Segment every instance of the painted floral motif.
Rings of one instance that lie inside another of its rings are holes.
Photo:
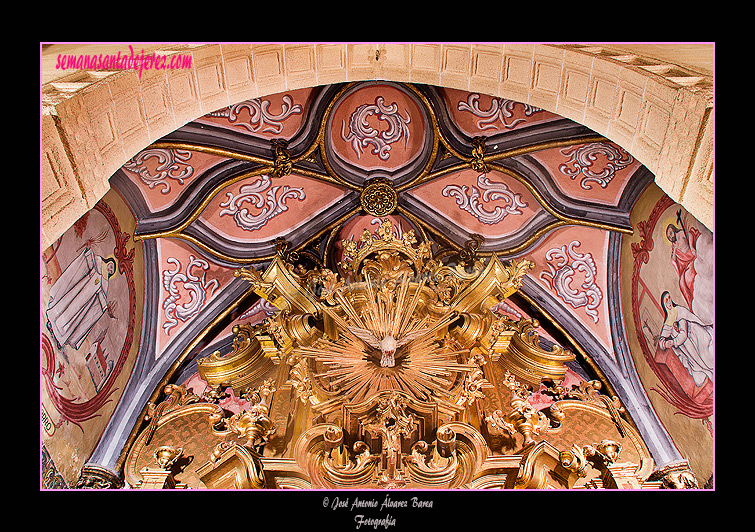
[[[567,162],[559,166],[560,172],[574,180],[579,174],[583,176],[580,183],[581,188],[588,190],[592,189],[591,181],[605,189],[615,176],[616,172],[628,166],[634,162],[634,158],[624,149],[611,144],[601,143],[590,143],[580,146],[561,149],[562,154],[570,158]],[[604,167],[599,171],[593,167],[600,157],[605,159]]]
[[[239,228],[248,231],[254,231],[260,229],[272,218],[288,210],[286,203],[288,199],[304,200],[306,196],[303,188],[284,186],[275,186],[270,189],[272,182],[269,175],[264,175],[252,183],[241,186],[237,196],[230,192],[226,192],[227,200],[219,204],[222,209],[218,216],[232,215]],[[246,202],[250,202],[259,212],[255,214],[250,213],[249,209],[241,207]]]
[[[575,308],[584,308],[585,312],[591,317],[596,324],[599,320],[597,309],[602,301],[602,293],[596,282],[597,269],[591,253],[580,254],[574,249],[582,244],[575,240],[561,247],[550,249],[546,254],[548,272],[544,271],[540,274],[539,278],[550,286],[563,301]],[[577,271],[584,275],[584,280],[579,289],[572,288],[571,284]]]
[[[269,108],[272,103],[268,100],[255,99],[244,101],[228,107],[208,114],[207,116],[227,118],[229,122],[234,123],[254,133],[261,132],[271,132],[279,135],[283,129],[283,121],[293,114],[302,114],[302,106],[298,104],[293,104],[293,100],[290,95],[284,95],[282,99],[281,112],[277,115],[270,113]],[[247,110],[250,116],[248,123],[242,122],[236,123],[242,110]]]
[[[529,206],[522,199],[521,195],[510,190],[505,183],[492,182],[485,174],[479,174],[476,186],[469,187],[465,185],[447,185],[442,192],[443,196],[454,198],[459,208],[467,212],[484,224],[493,225],[503,220],[508,214],[523,214],[520,209]],[[504,207],[498,205],[491,211],[484,208],[483,202],[489,202],[502,199],[509,203]],[[482,202],[479,201],[482,196]]]
[[[194,169],[188,162],[192,156],[192,152],[187,150],[175,149],[151,148],[142,151],[123,165],[124,168],[138,175],[142,182],[152,188],[160,185],[162,194],[169,194],[171,190],[171,185],[168,179],[172,179],[183,185],[185,179],[193,175]],[[145,161],[153,158],[157,160],[157,165],[153,174]]]
[[[540,108],[504,98],[493,98],[489,109],[485,110],[480,109],[479,102],[480,94],[476,93],[472,93],[468,97],[466,102],[462,101],[458,102],[458,110],[471,112],[472,114],[481,118],[476,124],[479,129],[489,129],[497,127],[495,122],[500,121],[505,128],[510,129],[527,120],[524,118],[520,118],[510,122],[506,122],[513,117],[514,106],[518,104],[523,106],[525,115],[530,116],[537,112],[543,111]]]
[[[385,105],[383,96],[377,96],[374,105],[364,104],[358,107],[350,116],[347,133],[346,128],[346,120],[342,122],[341,138],[345,141],[350,142],[358,158],[362,155],[363,149],[373,145],[372,153],[376,155],[382,160],[388,160],[390,156],[391,144],[398,142],[403,138],[405,148],[409,138],[409,132],[408,125],[411,121],[409,114],[405,109],[405,117],[400,115],[397,103]],[[380,120],[388,123],[388,130],[378,131],[368,124],[367,119],[374,114]]]
[[[198,314],[209,298],[220,285],[216,279],[206,280],[206,272],[209,268],[209,264],[205,260],[196,258],[192,255],[184,273],[180,261],[173,257],[166,258],[168,263],[175,265],[175,269],[163,271],[163,286],[169,295],[163,302],[164,315],[166,320],[163,324],[164,332],[169,335],[171,329],[178,325],[178,320],[185,322]],[[182,298],[182,291],[189,294],[190,298],[188,303],[180,304],[176,303]],[[193,268],[199,268],[199,275],[192,272]]]

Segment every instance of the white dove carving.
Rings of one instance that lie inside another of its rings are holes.
[[[372,331],[354,326],[348,326],[349,330],[368,345],[376,349],[380,350],[382,355],[380,363],[381,367],[395,367],[395,354],[398,348],[414,340],[423,336],[432,330],[431,328],[424,328],[410,332],[397,339],[390,333],[379,339]]]
[[[377,294],[368,276],[365,284],[367,295],[365,304],[360,313],[355,309],[349,298],[339,291],[334,294],[334,298],[338,301],[348,317],[348,322],[331,309],[325,308],[324,311],[338,324],[367,346],[381,350],[380,367],[391,368],[396,365],[396,353],[398,349],[416,340],[428,337],[450,323],[456,312],[452,312],[434,321],[428,315],[419,319],[415,313],[425,282],[424,278],[415,285],[414,295],[408,296],[410,281],[408,276],[404,276],[395,286],[393,294],[388,294],[383,290]]]

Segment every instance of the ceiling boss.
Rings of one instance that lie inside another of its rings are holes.
[[[382,178],[373,178],[367,182],[360,196],[360,203],[365,212],[374,216],[384,216],[392,213],[396,208],[398,204],[398,196],[388,179]]]

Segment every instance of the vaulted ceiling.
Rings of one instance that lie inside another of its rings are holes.
[[[294,249],[333,232],[333,225],[364,212],[359,198],[367,182],[386,178],[397,195],[398,207],[386,214],[401,214],[420,231],[428,231],[452,248],[463,248],[475,233],[484,238],[478,251],[508,256],[521,255],[554,229],[568,225],[631,231],[628,214],[634,200],[653,177],[627,152],[587,128],[543,110],[509,100],[455,90],[377,82],[299,90],[254,101],[247,101],[209,114],[177,130],[132,158],[112,180],[127,195],[139,218],[137,237],[173,236],[193,244],[223,263],[263,263],[275,254],[275,238],[285,238]],[[289,174],[271,178],[267,169],[275,160],[274,144],[280,141],[291,166]],[[486,157],[486,168],[473,168],[477,150]]]
[[[606,394],[617,395],[659,465],[683,458],[654,412],[636,372],[623,324],[626,309],[622,310],[622,238],[635,234],[631,211],[645,192],[654,187],[654,175],[630,152],[586,126],[530,104],[482,93],[432,85],[373,80],[301,88],[238,102],[202,115],[142,149],[113,174],[108,183],[134,216],[131,246],[140,245],[144,271],[143,288],[129,314],[141,316],[134,369],[89,462],[115,471],[121,466],[150,401],[156,401],[166,383],[201,385],[196,362],[216,350],[231,351],[235,325],[258,321],[278,310],[253,293],[237,273],[243,266],[263,271],[278,256],[303,269],[324,268],[346,275],[341,263],[345,241],[359,241],[365,231],[377,234],[384,219],[392,222],[397,238],[412,230],[419,240],[430,242],[435,258],[463,264],[495,255],[504,261],[525,258],[535,263],[518,294],[501,303],[497,311],[515,318],[539,318],[542,345],[560,344],[578,355],[568,365],[573,379],[598,379],[607,387]]]
[[[337,271],[341,240],[359,238],[364,228],[375,230],[380,217],[389,215],[403,231],[411,229],[437,243],[436,253],[457,254],[471,246],[482,258],[494,252],[501,258],[535,257],[539,270],[530,276],[539,290],[568,304],[568,297],[589,297],[589,303],[576,309],[577,316],[609,354],[613,351],[608,320],[598,317],[608,315],[607,261],[610,236],[632,232],[628,214],[636,198],[652,180],[652,175],[627,152],[583,126],[543,110],[509,100],[449,89],[378,82],[297,90],[220,109],[182,127],[132,158],[112,179],[112,185],[125,196],[139,219],[134,238],[155,243],[160,279],[202,270],[193,264],[206,264],[204,298],[218,293],[233,280],[232,268],[248,264],[263,266],[274,257],[281,239],[301,256]],[[581,259],[586,270],[578,274],[589,291],[570,296],[554,277],[563,262]],[[189,314],[179,321],[166,313],[156,338],[158,355],[191,319]],[[397,204],[381,211],[367,191],[383,179]],[[278,178],[269,169],[281,160],[290,165]],[[163,303],[170,294],[164,290],[153,295]],[[476,167],[479,155],[485,153],[485,167]]]

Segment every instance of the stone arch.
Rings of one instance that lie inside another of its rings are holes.
[[[158,45],[143,48],[145,53],[191,56],[191,67],[171,70],[115,71],[74,71],[42,86],[41,153],[42,220],[41,249],[45,249],[109,190],[109,177],[131,157],[161,137],[208,112],[247,99],[310,86],[374,79],[430,84],[490,94],[524,102],[559,114],[589,127],[627,149],[655,175],[656,183],[671,197],[713,230],[713,78],[676,65],[600,46],[520,43],[382,43],[274,44],[248,44]]]

